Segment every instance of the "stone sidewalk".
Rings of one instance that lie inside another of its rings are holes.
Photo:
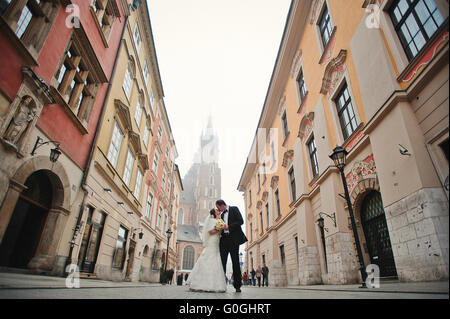
[[[397,281],[380,281],[380,288],[359,288],[360,284],[342,285],[323,285],[301,286],[275,287],[268,288],[279,289],[322,292],[331,291],[352,292],[395,293],[434,294],[449,294],[449,280],[446,281],[422,282],[411,282],[405,283]],[[36,275],[24,273],[0,272],[0,289],[37,289],[66,288],[66,278],[50,276]],[[134,282],[116,282],[96,279],[80,278],[80,286],[86,288],[130,288],[161,287],[162,285],[158,283]],[[248,289],[266,289],[263,287],[243,286]]]

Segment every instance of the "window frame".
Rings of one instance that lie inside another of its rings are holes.
[[[306,143],[306,144],[308,151],[313,179],[318,175],[319,175],[319,166],[317,154],[317,147],[313,133],[311,136]],[[310,148],[313,143],[314,149]]]
[[[111,136],[109,148],[108,149],[107,158],[114,168],[116,168],[118,163],[118,158],[119,158],[124,135],[120,126],[118,122],[116,120],[115,122],[112,134]],[[120,141],[117,148],[116,147],[115,142],[116,136],[120,136]],[[116,153],[116,155],[112,154],[112,148],[113,146]],[[114,133],[118,132],[118,134]]]
[[[358,117],[355,108],[352,95],[350,89],[346,80],[345,80],[340,88],[335,92],[337,92],[333,99],[334,105],[335,103],[337,114],[337,119],[340,126],[344,141],[351,137],[354,132],[358,129],[359,123]],[[345,100],[343,106],[340,105],[339,101],[341,97],[345,97],[345,90],[348,94],[348,99]],[[347,124],[342,122],[346,119],[341,116],[346,111],[349,119],[349,121]],[[350,105],[354,116],[350,116],[350,113],[348,113],[348,106]],[[347,133],[346,129],[348,125],[351,125],[352,131],[349,133]],[[354,118],[355,123],[352,122]]]
[[[413,61],[427,45],[446,20],[440,11],[439,7],[434,0],[433,1],[436,7],[435,12],[436,10],[443,20],[440,24],[437,23],[427,4],[424,0],[395,0],[390,6],[388,10],[388,14],[396,34],[402,46],[406,56],[409,62]],[[416,10],[417,5],[422,2],[427,10],[430,14],[425,22],[432,20],[436,29],[432,35],[428,35],[424,25],[427,24],[422,22]],[[412,16],[418,30],[413,37],[411,33],[406,21]],[[424,43],[421,48],[418,48],[414,40],[419,32],[423,36]],[[399,5],[401,1],[405,1],[408,6],[408,8],[403,16]],[[402,31],[403,26],[405,26],[411,39],[409,42],[405,37]],[[399,22],[394,12],[397,8],[402,16]],[[411,49],[410,44],[413,43],[417,52],[414,54]]]

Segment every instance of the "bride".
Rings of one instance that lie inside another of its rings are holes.
[[[212,209],[209,216],[205,218],[202,235],[204,248],[191,273],[190,274],[186,283],[190,286],[190,291],[217,292],[226,292],[226,286],[225,275],[222,264],[219,247],[220,233],[223,228],[223,226],[219,228],[216,227],[217,222],[220,217],[220,213],[218,210]]]

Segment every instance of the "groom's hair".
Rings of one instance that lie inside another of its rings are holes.
[[[225,201],[221,199],[216,201],[216,205],[223,206],[221,205],[226,205]]]

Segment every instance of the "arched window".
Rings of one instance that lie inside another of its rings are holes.
[[[195,251],[193,247],[191,246],[186,246],[183,251],[183,269],[188,270],[193,269],[194,263]]]
[[[178,218],[178,225],[182,225],[183,224],[184,216],[183,209],[181,208],[179,209]]]

